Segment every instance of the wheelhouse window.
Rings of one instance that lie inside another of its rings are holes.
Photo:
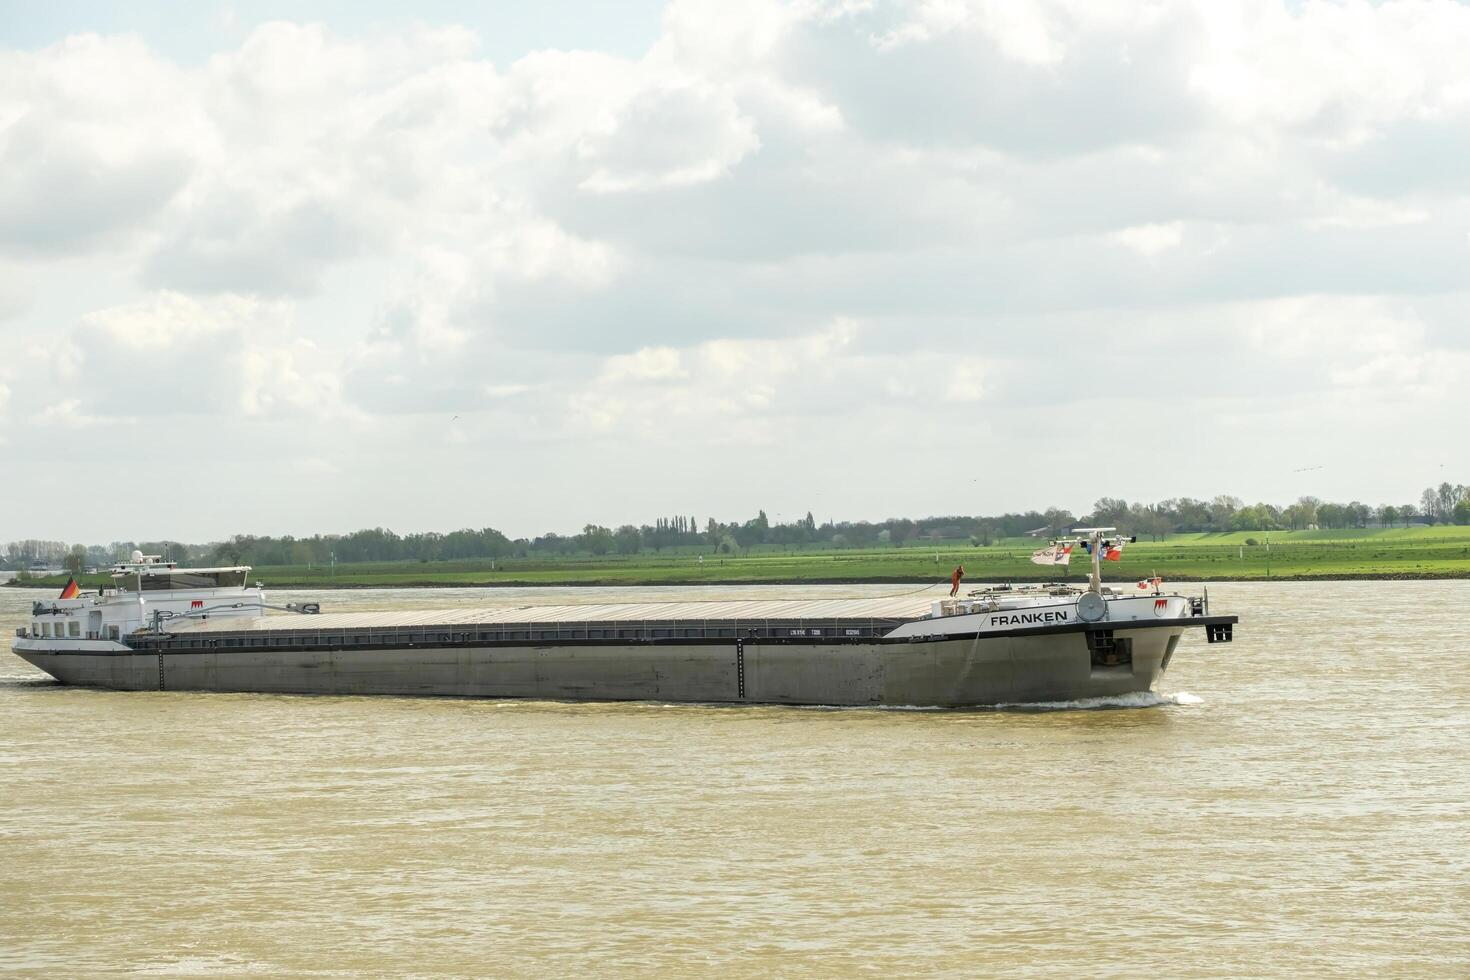
[[[137,592],[140,586],[143,592],[235,588],[245,587],[248,573],[243,570],[198,571],[188,570],[170,570],[151,573],[126,573],[113,576],[116,587],[120,592]]]

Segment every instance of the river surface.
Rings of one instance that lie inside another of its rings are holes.
[[[1182,644],[1158,695],[1114,705],[999,711],[922,711],[111,692],[60,687],[8,651],[36,592],[0,587],[0,971],[85,975],[481,975],[1406,976],[1470,976],[1470,582],[1355,582],[1213,585],[1211,610],[1241,615],[1234,644],[1209,646],[1196,634]],[[391,590],[273,593],[274,600],[319,599],[325,611],[649,597],[892,594],[896,586],[814,588]]]

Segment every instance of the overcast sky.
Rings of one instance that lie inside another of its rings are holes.
[[[0,15],[0,537],[216,539],[237,532],[309,534],[381,525],[404,531],[492,525],[516,536],[681,514],[855,519],[1064,506],[1083,513],[1097,497],[1238,496],[1286,503],[1300,495],[1406,504],[1429,482],[1470,480],[1470,6],[1457,3],[1136,2],[999,0],[473,4],[419,2],[410,21],[390,2],[49,4],[4,2]]]

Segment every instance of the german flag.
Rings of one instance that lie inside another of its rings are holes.
[[[74,577],[69,577],[68,582],[62,591],[59,597],[61,599],[68,599],[77,597],[80,592],[79,586]]]

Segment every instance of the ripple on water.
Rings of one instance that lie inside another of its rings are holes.
[[[112,973],[372,975],[731,974],[1167,975],[1470,975],[1466,767],[1470,582],[1211,586],[1212,604],[1243,617],[1228,647],[1186,638],[1169,667],[1174,692],[973,710],[845,709],[127,693],[62,689],[0,647],[0,968],[79,976]],[[557,600],[557,590],[380,590],[309,596],[339,610]],[[30,595],[0,588],[0,626],[23,621]]]

